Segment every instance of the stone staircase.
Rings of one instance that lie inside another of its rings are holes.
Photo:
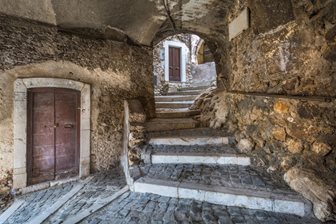
[[[198,123],[192,119],[192,113],[198,113],[189,111],[187,107],[190,103],[193,95],[183,94],[187,92],[197,93],[201,90],[187,90],[179,92],[182,94],[173,93],[168,96],[156,97],[157,103],[157,117],[147,124],[149,140],[148,146],[142,156],[146,164],[140,167],[139,174],[133,186],[133,191],[143,193],[151,193],[163,196],[198,200],[215,204],[261,210],[279,213],[283,213],[309,217],[312,213],[311,204],[287,186],[285,182],[276,180],[269,174],[263,170],[253,166],[251,158],[241,153],[236,149],[234,139],[224,130],[216,130],[198,127]],[[167,107],[166,101],[184,107]]]
[[[162,131],[173,130],[186,129],[197,128],[200,124],[191,117],[199,114],[199,111],[193,110],[189,110],[189,107],[193,104],[194,100],[206,87],[200,87],[198,88],[185,88],[175,92],[171,92],[166,95],[162,96],[155,96],[156,112],[156,118],[148,122],[146,127],[148,132]]]

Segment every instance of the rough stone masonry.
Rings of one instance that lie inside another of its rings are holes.
[[[202,110],[202,114],[199,118],[205,126],[209,125],[215,128],[226,128],[235,134],[238,145],[242,152],[255,156],[255,163],[268,168],[269,172],[281,175],[287,173],[284,177],[289,185],[314,203],[315,215],[322,220],[335,220],[335,185],[336,157],[335,102],[336,61],[332,49],[335,43],[336,5],[335,1],[324,2],[320,1],[259,1],[240,1],[229,17],[229,21],[235,18],[242,8],[250,7],[251,27],[240,35],[231,41],[230,51],[231,71],[226,90],[222,91],[216,90],[205,93],[194,103],[193,108]]]
[[[99,40],[84,38],[80,36],[59,32],[56,27],[44,25],[34,22],[30,22],[1,15],[0,32],[1,51],[0,102],[0,128],[1,132],[0,139],[0,170],[1,188],[9,190],[12,182],[11,178],[13,159],[13,119],[12,115],[13,109],[13,84],[16,78],[43,77],[63,78],[80,81],[92,85],[92,101],[91,122],[92,126],[91,135],[91,172],[107,169],[118,164],[122,143],[122,132],[123,100],[137,98],[146,104],[146,110],[149,115],[153,113],[153,88],[151,84],[151,76],[152,56],[150,48],[131,46],[118,42],[106,40]]]
[[[0,149],[0,184],[8,191],[11,186],[11,175],[13,164],[13,83],[16,78],[33,77],[47,77],[71,79],[91,84],[92,89],[91,136],[91,170],[100,170],[117,164],[121,148],[123,99],[137,98],[141,100],[149,118],[153,116],[154,108],[152,78],[152,46],[160,40],[182,32],[196,34],[205,40],[214,57],[216,64],[218,89],[200,97],[194,106],[203,111],[199,119],[206,125],[217,128],[227,128],[234,134],[242,150],[255,158],[255,163],[284,178],[291,187],[313,202],[316,216],[323,221],[335,219],[336,150],[335,110],[336,82],[336,0],[206,0],[136,1],[114,0],[55,1],[47,0],[42,4],[35,0],[16,1],[0,0]],[[229,42],[228,25],[246,6],[250,12],[250,27]]]

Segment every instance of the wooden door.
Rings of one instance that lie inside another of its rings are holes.
[[[169,47],[169,81],[181,81],[181,49],[179,48],[173,47]]]
[[[27,162],[28,184],[34,184],[46,181],[77,175],[79,170],[79,122],[80,110],[77,109],[80,107],[80,93],[74,90],[55,88],[37,88],[28,90],[28,136]]]

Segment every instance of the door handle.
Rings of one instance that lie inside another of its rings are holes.
[[[64,128],[73,128],[75,126],[72,124],[64,124]]]

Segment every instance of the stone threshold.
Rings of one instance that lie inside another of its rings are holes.
[[[57,186],[65,184],[72,182],[76,182],[76,181],[80,180],[80,177],[76,176],[78,177],[74,177],[65,179],[49,181],[41,183],[28,186],[23,188],[17,189],[17,191],[16,193],[23,195],[25,194],[34,192],[42,190],[55,186]],[[91,178],[93,177],[89,177],[87,178]]]
[[[251,161],[250,157],[248,157],[241,155],[232,154],[212,153],[204,153],[182,152],[176,153],[162,152],[158,152],[151,155],[151,163],[154,164],[206,164],[229,165],[236,165],[247,166],[251,165]]]
[[[261,190],[243,189],[219,186],[212,186],[200,184],[179,182],[177,181],[161,180],[143,177],[134,182],[134,192],[143,193],[151,193],[163,196],[190,199],[228,206],[234,206],[252,209],[257,209],[267,211],[297,215],[302,217],[311,215],[311,208],[310,204],[297,194],[283,193],[275,193]]]
[[[158,138],[151,138],[149,142],[150,145],[225,145],[229,144],[229,137],[168,137],[162,138],[156,137]]]

